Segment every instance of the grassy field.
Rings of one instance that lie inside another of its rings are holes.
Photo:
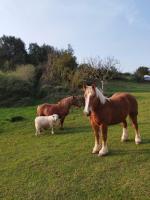
[[[134,140],[134,131],[129,122],[129,142],[121,144],[120,140],[122,129],[120,125],[113,126],[109,127],[108,141],[109,155],[104,157],[99,157],[91,154],[94,142],[91,128],[89,124],[88,118],[83,115],[82,109],[72,109],[65,122],[65,130],[55,129],[55,135],[50,135],[48,130],[44,135],[37,137],[35,135],[34,122],[36,106],[20,108],[10,108],[0,109],[0,199],[9,200],[51,200],[55,199],[62,200],[83,199],[88,200],[136,200],[146,200],[150,199],[150,148],[150,85],[144,85],[135,85],[133,91],[139,103],[139,125],[143,141],[142,145],[135,145]],[[12,117],[19,115],[23,116],[25,120],[13,123],[8,120]],[[114,90],[127,90],[132,92],[130,84],[126,89],[123,83],[124,87],[115,85]],[[110,91],[113,92],[113,86]]]

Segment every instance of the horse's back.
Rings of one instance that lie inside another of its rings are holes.
[[[57,113],[53,113],[52,109],[53,111],[52,107],[53,108],[55,104],[51,104],[45,103],[44,104],[38,105],[37,110],[37,115],[40,116],[46,116],[54,114],[58,114]]]
[[[118,103],[118,104],[123,102],[127,107],[129,110],[129,114],[133,114],[137,115],[138,113],[138,104],[136,98],[132,95],[128,93],[122,92],[118,93],[114,93],[110,98],[112,101]]]
[[[51,104],[45,103],[43,104],[38,106],[37,109],[37,115],[40,116],[47,116],[55,114],[57,114],[61,117],[65,116],[68,112],[64,109],[58,104]]]

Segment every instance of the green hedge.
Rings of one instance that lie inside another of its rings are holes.
[[[32,81],[22,80],[16,77],[10,76],[9,76],[6,74],[4,74],[0,73],[0,106],[12,106],[21,105],[25,105],[29,104],[32,100],[34,95],[33,83]]]

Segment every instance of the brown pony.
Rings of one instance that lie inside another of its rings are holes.
[[[95,85],[89,86],[85,85],[84,88],[84,92],[85,104],[84,113],[88,116],[90,116],[90,119],[91,125],[94,131],[95,139],[95,144],[92,153],[100,153],[97,155],[101,156],[105,155],[108,153],[107,142],[107,133],[108,125],[116,124],[118,123],[122,123],[123,125],[123,131],[121,139],[122,141],[126,141],[128,138],[127,125],[126,118],[129,114],[129,116],[135,129],[135,143],[137,144],[141,143],[141,138],[140,134],[138,130],[137,116],[138,112],[138,106],[135,97],[130,94],[126,93],[116,93],[112,96],[109,98],[105,97],[102,93]],[[101,148],[100,141],[100,131],[102,134],[102,146]]]
[[[48,116],[54,114],[58,114],[60,118],[61,128],[63,128],[63,125],[65,117],[69,114],[69,111],[72,105],[79,107],[81,107],[81,102],[79,97],[77,96],[69,96],[71,97],[67,97],[63,99],[56,104],[51,104],[45,103],[41,105],[40,104],[37,108],[37,116]]]

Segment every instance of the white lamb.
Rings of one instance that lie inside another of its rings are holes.
[[[58,123],[60,120],[58,115],[56,114],[52,114],[54,115],[46,116],[39,116],[35,118],[35,125],[36,131],[35,135],[37,136],[37,135],[41,134],[41,130],[44,129],[49,128],[50,126],[51,130],[51,133],[54,134],[54,130],[53,129],[54,125]]]

